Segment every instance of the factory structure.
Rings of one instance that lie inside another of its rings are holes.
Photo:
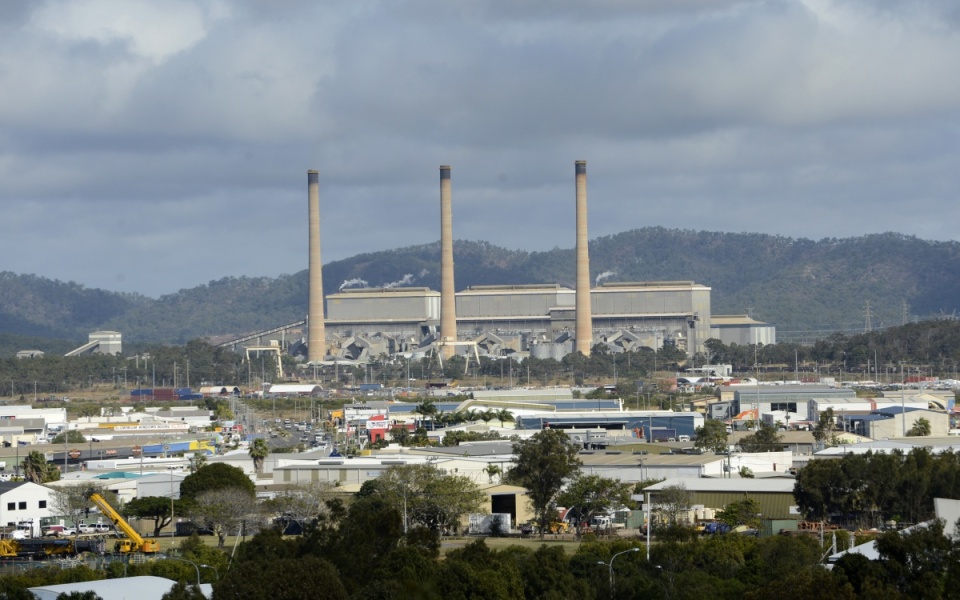
[[[289,350],[313,364],[350,360],[361,362],[382,354],[422,355],[436,352],[443,360],[457,354],[550,358],[559,359],[575,351],[588,357],[594,344],[605,344],[613,352],[630,351],[645,347],[657,350],[670,344],[692,355],[705,351],[705,342],[712,337],[775,343],[773,327],[748,319],[718,318],[720,327],[713,327],[710,287],[693,281],[603,282],[591,280],[588,246],[586,161],[575,161],[575,195],[576,283],[574,290],[557,284],[471,286],[455,292],[454,274],[451,166],[440,166],[441,291],[423,287],[347,288],[323,298],[320,236],[319,172],[308,170],[309,295],[307,320],[223,343],[235,346],[255,339],[260,346],[272,334],[291,331],[305,325],[305,339],[289,344]]]

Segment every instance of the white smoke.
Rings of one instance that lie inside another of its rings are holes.
[[[386,289],[407,285],[413,282],[414,278],[413,274],[408,273],[404,275],[402,279],[398,281],[385,284],[382,287]]]
[[[599,286],[599,283],[603,280],[617,275],[617,271],[605,271],[597,276],[595,280],[595,286]]]
[[[351,287],[364,287],[368,285],[368,282],[360,278],[355,278],[353,279],[345,280],[338,289],[339,292],[346,288]]]
[[[419,274],[418,277],[418,278],[422,279],[423,278],[430,273],[429,272],[427,269],[422,269]]]

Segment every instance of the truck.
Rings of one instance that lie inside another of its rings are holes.
[[[101,494],[91,488],[86,492],[85,496],[96,505],[111,522],[126,535],[126,539],[120,539],[115,544],[115,552],[120,553],[157,553],[161,549],[157,540],[145,539],[131,526],[121,516],[106,500]]]

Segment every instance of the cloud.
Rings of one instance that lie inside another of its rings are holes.
[[[573,160],[588,160],[591,237],[648,225],[820,237],[893,230],[934,239],[958,238],[947,218],[960,178],[955,167],[960,156],[960,9],[941,1],[845,0],[658,0],[640,3],[623,0],[446,3],[359,1],[261,3],[133,0],[122,3],[49,1],[0,5],[0,86],[15,93],[0,94],[0,244],[10,270],[155,295],[231,275],[274,275],[306,268],[305,170],[320,170],[323,256],[326,260],[439,239],[438,165],[453,165],[454,236],[530,250],[573,246]],[[258,240],[285,240],[265,253]]]

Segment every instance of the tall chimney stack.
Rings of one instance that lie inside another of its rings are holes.
[[[308,314],[308,362],[319,362],[325,358],[326,350],[323,301],[322,266],[321,257],[320,236],[319,187],[317,170],[308,170],[308,198],[309,248],[308,279],[309,283]]]
[[[456,353],[454,344],[457,340],[454,274],[452,219],[451,186],[451,166],[440,166],[441,218],[441,287],[440,330],[442,354],[443,358],[450,358]]]
[[[588,250],[587,205],[586,176],[586,161],[575,161],[576,212],[576,274],[575,325],[575,349],[585,356],[590,356],[593,342],[592,334],[591,297],[591,285]]]

